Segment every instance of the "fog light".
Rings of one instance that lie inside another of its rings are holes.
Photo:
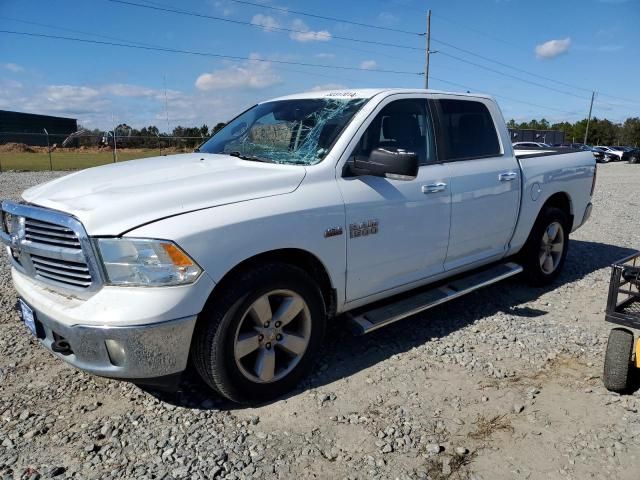
[[[113,366],[121,367],[125,365],[126,361],[126,352],[124,346],[120,342],[116,340],[109,339],[105,341],[105,345],[111,362]]]

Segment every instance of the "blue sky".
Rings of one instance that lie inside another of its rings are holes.
[[[322,1],[251,0],[262,7],[229,0],[126,0],[134,3],[161,6],[257,24],[260,28],[153,10],[101,0],[82,2],[74,0],[0,0],[0,29],[98,40],[134,43],[243,57],[248,60],[235,60],[130,49],[48,39],[0,34],[0,109],[76,117],[85,127],[109,128],[113,119],[137,127],[153,124],[166,131],[165,84],[170,129],[179,124],[188,126],[225,121],[259,100],[310,89],[356,87],[423,87],[424,37],[395,31],[367,28],[336,21],[314,18],[290,12],[294,10],[412,32],[425,32],[425,10],[432,8],[432,35],[431,88],[458,91],[467,89],[496,95],[507,119],[525,120],[544,117],[551,121],[580,119],[586,117],[591,89],[598,91],[593,115],[617,121],[640,114],[640,0],[474,0],[416,0]],[[278,64],[273,61],[299,62],[360,69],[350,70]],[[413,49],[347,41],[335,37],[346,37],[405,46]],[[382,73],[376,69],[410,72],[406,74]],[[281,32],[278,27],[297,31]]]

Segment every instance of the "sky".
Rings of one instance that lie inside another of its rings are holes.
[[[137,128],[154,124],[163,132],[178,126],[196,126],[226,121],[253,104],[277,96],[311,90],[369,87],[424,87],[426,11],[432,9],[431,38],[430,89],[488,93],[496,97],[507,120],[525,121],[535,118],[553,121],[575,121],[587,116],[592,89],[597,92],[592,115],[621,123],[627,117],[640,116],[640,0],[366,0],[295,1],[291,0],[90,0],[0,0],[0,30],[142,46],[133,48],[0,32],[0,109],[73,117],[86,128],[109,129],[122,122]],[[197,55],[153,50],[158,48],[197,52]],[[180,10],[192,15],[179,14],[165,9]]]

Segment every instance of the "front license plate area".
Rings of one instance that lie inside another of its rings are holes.
[[[33,335],[37,335],[37,331],[35,315],[34,311],[22,300],[20,298],[19,303],[20,307],[20,311],[24,324],[26,325]]]

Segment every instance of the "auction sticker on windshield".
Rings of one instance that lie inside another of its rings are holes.
[[[21,299],[19,299],[20,306],[22,319],[25,324],[34,335],[36,335],[36,329],[35,318],[33,310]]]

